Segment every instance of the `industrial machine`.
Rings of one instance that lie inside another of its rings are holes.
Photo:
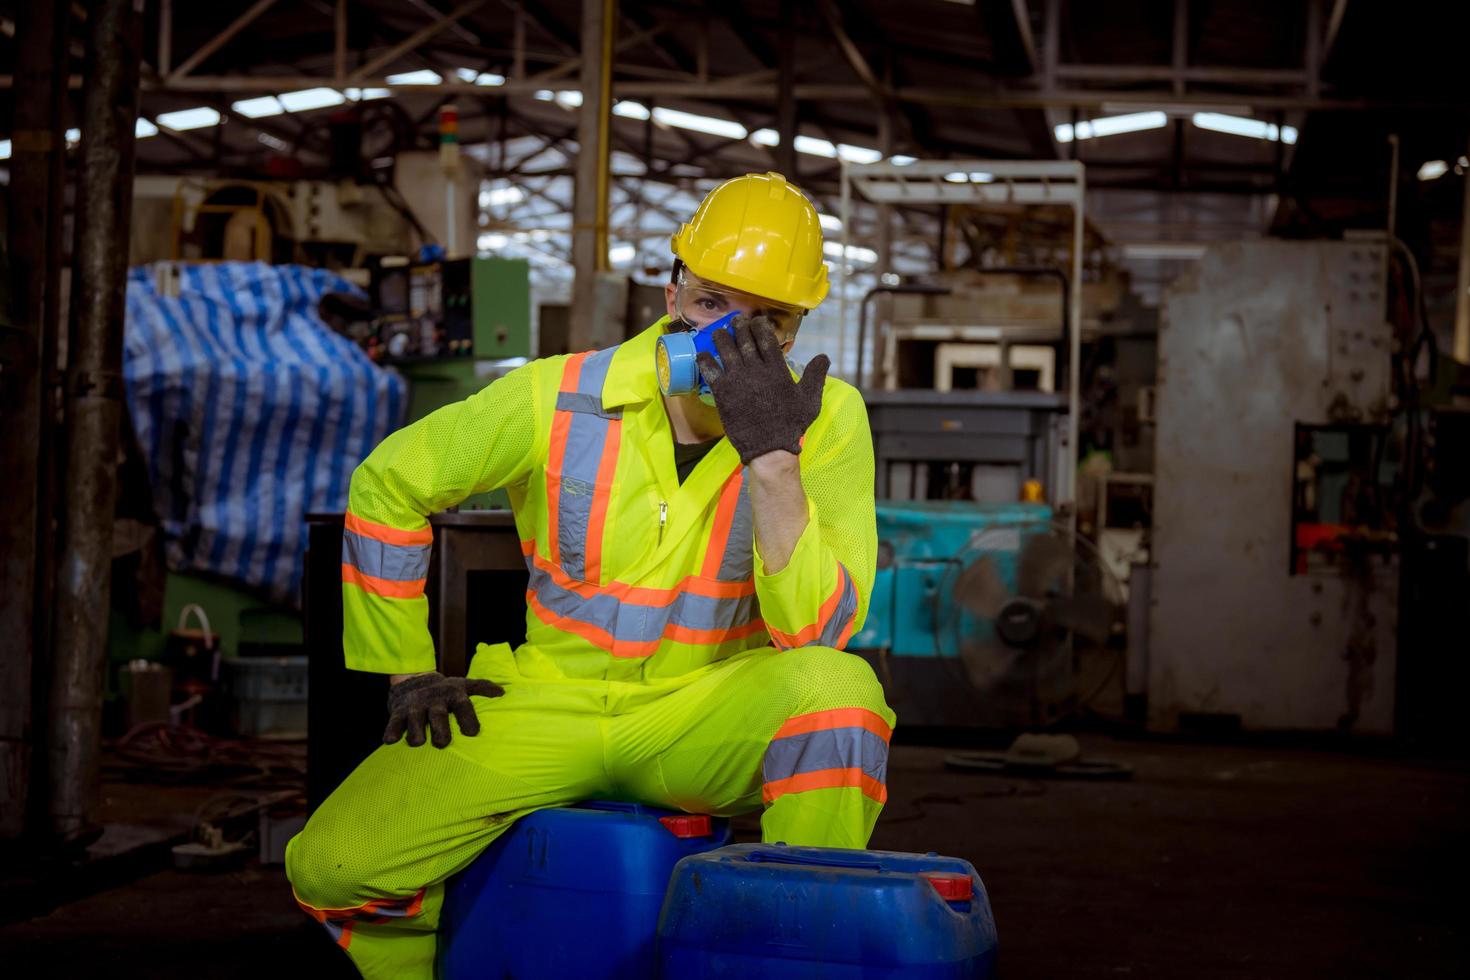
[[[138,265],[158,261],[207,261],[223,259],[277,263],[296,262],[340,268],[355,268],[372,255],[402,253],[414,247],[415,229],[393,189],[364,186],[352,181],[308,180],[207,180],[190,177],[142,176],[135,178],[129,264]]]
[[[1388,734],[1394,729],[1399,535],[1394,497],[1405,454],[1396,449],[1395,350],[1404,350],[1386,313],[1390,242],[1379,234],[1341,241],[1232,243],[1209,248],[1195,269],[1167,290],[1160,327],[1156,461],[1146,700],[1151,727],[1162,729],[1306,729]]]
[[[1041,503],[983,504],[961,501],[881,502],[878,507],[879,561],[867,623],[849,644],[877,665],[891,703],[907,723],[1003,728],[1050,725],[1066,717],[1085,700],[1082,677],[1095,675],[1099,664],[1114,670],[1119,654],[1110,647],[1121,599],[1117,583],[1093,551],[1052,520],[1052,509]]]
[[[401,255],[380,258],[372,267],[370,291],[374,316],[357,340],[375,360],[397,364],[453,358],[503,359],[531,356],[529,266],[527,260],[480,257],[413,263]]]

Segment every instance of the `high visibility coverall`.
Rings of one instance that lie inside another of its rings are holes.
[[[385,439],[352,479],[343,558],[346,657],[349,668],[392,674],[435,669],[423,590],[432,536],[425,517],[480,491],[507,488],[530,572],[526,644],[479,646],[468,673],[503,685],[504,697],[472,699],[483,730],[474,738],[457,734],[445,750],[399,742],[379,748],[327,799],[287,849],[287,869],[298,903],[329,929],[367,977],[430,977],[444,880],[462,869],[517,818],[537,809],[593,798],[622,798],[725,816],[764,808],[762,838],[818,846],[865,847],[884,800],[888,741],[895,719],[869,666],[841,649],[864,619],[876,562],[873,455],[866,413],[857,390],[831,377],[799,458],[810,518],[787,565],[770,574],[755,551],[747,478],[734,447],[722,439],[680,485],[673,460],[673,437],[654,374],[654,344],[665,321],[605,351],[538,360]],[[483,596],[482,601],[521,601],[519,596]]]

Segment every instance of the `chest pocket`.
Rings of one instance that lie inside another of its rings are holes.
[[[602,408],[602,388],[616,347],[574,356],[566,362],[552,423],[546,469],[549,559],[573,579],[598,585],[602,576],[603,540],[621,445],[622,413]]]

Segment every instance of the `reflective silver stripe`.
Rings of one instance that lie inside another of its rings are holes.
[[[556,410],[594,415],[609,419],[619,419],[622,415],[620,410],[606,411],[602,405],[602,398],[600,392],[591,394],[579,392],[558,392]]]
[[[889,746],[880,736],[865,728],[855,726],[819,730],[781,738],[771,742],[765,753],[762,766],[763,781],[769,783],[803,773],[838,768],[860,768],[867,775],[881,783],[886,783],[886,768]]]
[[[431,545],[414,546],[389,544],[344,529],[342,561],[368,576],[391,581],[420,581],[427,577]]]
[[[821,646],[836,647],[844,631],[855,615],[857,608],[857,594],[851,576],[839,561],[839,574],[843,582],[842,593],[835,610],[813,643]]]
[[[596,491],[596,480],[607,441],[609,428],[622,414],[603,411],[601,393],[613,355],[618,348],[614,347],[592,353],[583,359],[576,392],[558,392],[557,411],[571,414],[562,460],[557,505],[558,548],[562,567],[568,575],[580,581],[586,578],[587,535]]]
[[[616,423],[598,416],[573,412],[562,460],[562,469],[558,500],[558,541],[561,564],[567,574],[578,580],[585,580],[585,568],[587,535],[596,489],[596,478],[601,464],[610,426]]]
[[[718,574],[720,581],[745,581],[753,578],[754,566],[754,549],[752,516],[747,479],[742,479],[738,500]],[[742,477],[746,476],[746,471],[742,469]]]
[[[615,642],[648,643],[660,640],[670,625],[696,630],[724,632],[748,625],[759,615],[755,594],[733,598],[715,598],[680,592],[667,605],[657,606],[631,602],[610,593],[600,593],[585,597],[560,587],[543,569],[532,567],[529,586],[542,606],[555,615],[605,631]]]

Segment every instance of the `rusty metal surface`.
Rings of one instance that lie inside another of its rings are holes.
[[[50,835],[63,841],[87,837],[97,825],[101,706],[110,588],[111,552],[120,420],[122,416],[121,386],[109,383],[121,375],[125,283],[128,233],[140,51],[139,17],[131,0],[99,0],[89,8],[87,66],[78,182],[72,328],[68,345],[67,421],[65,501],[56,584],[55,654],[50,685],[48,737]]]
[[[10,323],[0,323],[0,436],[0,471],[11,476],[6,493],[0,495],[0,578],[7,591],[0,607],[0,691],[0,840],[20,836],[26,820],[34,748],[31,721],[34,653],[38,648],[38,571],[39,515],[50,513],[42,472],[48,456],[43,431],[48,353],[54,353],[54,310],[46,310],[47,286],[54,277],[53,245],[59,243],[59,214],[52,214],[52,182],[59,184],[64,162],[60,108],[65,89],[56,67],[65,63],[64,6],[50,1],[23,5],[18,12],[15,116],[8,233]]]
[[[1396,566],[1375,568],[1371,581],[1336,573],[1288,576],[1294,423],[1326,423],[1335,419],[1382,420],[1388,404],[1390,330],[1383,318],[1384,245],[1372,242],[1268,242],[1212,246],[1194,272],[1176,282],[1166,295],[1160,333],[1153,592],[1148,693],[1151,724],[1171,729],[1182,712],[1238,715],[1244,727],[1260,729],[1333,729],[1341,723],[1357,732],[1386,733],[1392,728],[1395,657]]]

